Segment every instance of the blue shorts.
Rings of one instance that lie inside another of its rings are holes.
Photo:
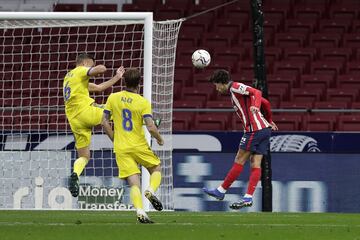
[[[256,154],[266,155],[269,147],[269,143],[271,134],[271,129],[269,128],[265,128],[260,130],[252,132],[248,132],[244,133],[239,145],[239,148],[246,151],[249,151]]]

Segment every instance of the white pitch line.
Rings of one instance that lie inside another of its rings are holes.
[[[257,223],[253,224],[243,223],[225,223],[227,224],[221,223],[175,223],[158,223],[152,224],[153,226],[158,225],[165,225],[170,226],[168,225],[189,226],[195,226],[199,225],[204,226],[204,225],[213,226],[222,226],[222,227],[227,225],[231,226],[254,227],[260,226],[267,227],[308,227],[319,228],[337,227],[341,228],[348,227],[354,227],[359,228],[360,224],[355,225],[337,224],[298,224],[300,223],[292,224],[275,224]],[[0,222],[0,226],[8,226],[29,225],[52,226],[75,226],[79,225],[90,226],[99,226],[103,225],[114,226],[122,226],[120,225],[126,226],[135,225],[136,223],[134,220],[134,223],[87,223],[87,222],[79,224],[73,223],[45,223],[23,222]]]

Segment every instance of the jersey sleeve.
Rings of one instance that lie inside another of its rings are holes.
[[[237,82],[233,82],[231,86],[231,91],[235,93],[237,93],[243,95],[249,95],[249,91],[247,90],[251,87],[242,83]]]
[[[148,117],[152,117],[152,110],[151,105],[149,101],[145,100],[144,105],[144,106],[141,113],[143,117],[143,118]]]
[[[79,76],[82,78],[89,77],[89,76],[88,74],[91,69],[91,67],[80,66],[78,72]]]
[[[266,99],[265,98],[261,98],[261,108],[263,111],[265,119],[270,123],[274,120],[272,120],[272,115],[270,102]]]
[[[110,94],[110,95],[107,100],[104,110],[104,113],[107,114],[111,115],[112,111],[112,98],[113,94]]]
[[[249,86],[242,83],[234,82],[231,87],[231,91],[242,95],[246,95],[250,96],[251,102],[251,106],[253,106],[259,108],[260,108],[261,104],[262,93],[259,90]]]

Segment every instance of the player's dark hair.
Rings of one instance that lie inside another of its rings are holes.
[[[90,59],[94,61],[94,57],[91,55],[86,53],[82,53],[78,55],[76,59],[76,64],[78,65],[82,63],[85,59]]]
[[[229,72],[223,69],[218,69],[220,70],[215,70],[212,76],[211,76],[209,81],[212,83],[218,83],[225,84],[231,81],[230,75]]]
[[[141,76],[141,74],[139,70],[135,68],[131,68],[126,70],[123,76],[125,83],[126,87],[129,88],[137,88],[140,82]]]

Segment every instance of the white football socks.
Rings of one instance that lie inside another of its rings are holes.
[[[218,191],[222,193],[226,193],[227,190],[225,189],[221,186],[220,185],[217,189]]]
[[[146,212],[142,209],[137,209],[137,215],[138,215],[146,216],[147,218],[147,216]]]

